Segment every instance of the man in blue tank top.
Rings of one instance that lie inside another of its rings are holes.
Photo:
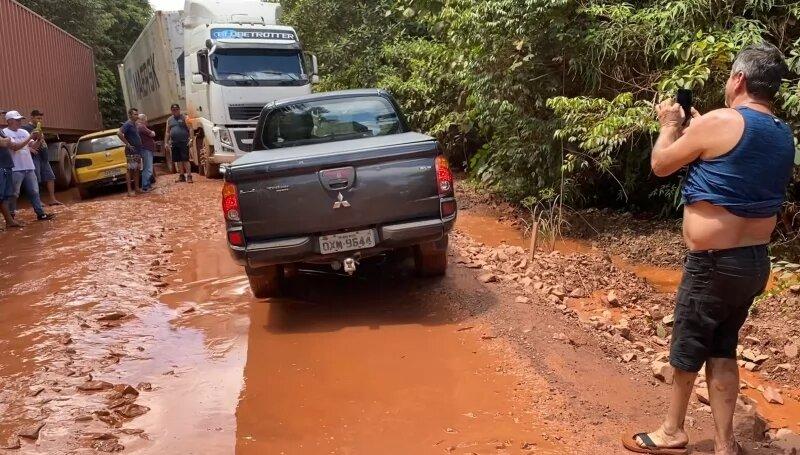
[[[788,69],[782,54],[771,44],[748,46],[737,56],[725,88],[726,107],[701,115],[694,110],[689,127],[684,128],[683,108],[669,99],[656,108],[661,128],[660,135],[652,151],[651,166],[657,176],[668,176],[688,165],[684,190],[684,239],[689,250],[685,262],[683,279],[677,294],[670,354],[674,377],[669,408],[665,422],[656,431],[623,438],[623,444],[630,449],[642,453],[682,454],[687,452],[688,437],[684,429],[684,419],[697,374],[705,363],[710,402],[715,422],[715,454],[732,455],[741,453],[733,431],[733,417],[739,390],[737,355],[738,333],[755,298],[764,291],[770,274],[768,247],[791,175],[795,152],[792,132],[786,123],[774,116],[772,102]]]

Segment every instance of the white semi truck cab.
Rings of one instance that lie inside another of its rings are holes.
[[[258,0],[186,0],[183,14],[185,91],[186,106],[193,133],[192,159],[206,176],[212,177],[218,175],[220,166],[252,150],[255,127],[262,108],[272,101],[311,93],[311,85],[318,80],[316,56],[304,53],[296,32],[292,27],[279,25],[281,5]]]

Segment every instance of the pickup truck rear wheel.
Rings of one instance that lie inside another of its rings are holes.
[[[437,276],[441,276],[446,273],[448,261],[447,260],[449,237],[445,236],[444,238],[438,241],[424,243],[414,247],[414,253],[416,270],[418,275],[428,277]]]
[[[246,271],[253,296],[260,299],[279,296],[282,292],[284,283],[284,270],[283,266],[277,265],[255,269],[246,266]]]

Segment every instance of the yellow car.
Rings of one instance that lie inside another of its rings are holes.
[[[75,148],[74,171],[80,198],[85,199],[91,196],[91,191],[95,188],[125,183],[127,168],[127,163],[124,144],[117,135],[118,130],[112,129],[86,135],[80,138]]]

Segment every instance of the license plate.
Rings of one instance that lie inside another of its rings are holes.
[[[328,254],[340,252],[374,247],[376,244],[374,230],[361,230],[352,232],[322,236],[319,238],[320,250],[322,254]]]
[[[117,169],[108,169],[110,170],[106,170],[102,171],[101,175],[105,177],[111,177],[123,174],[125,170]]]

